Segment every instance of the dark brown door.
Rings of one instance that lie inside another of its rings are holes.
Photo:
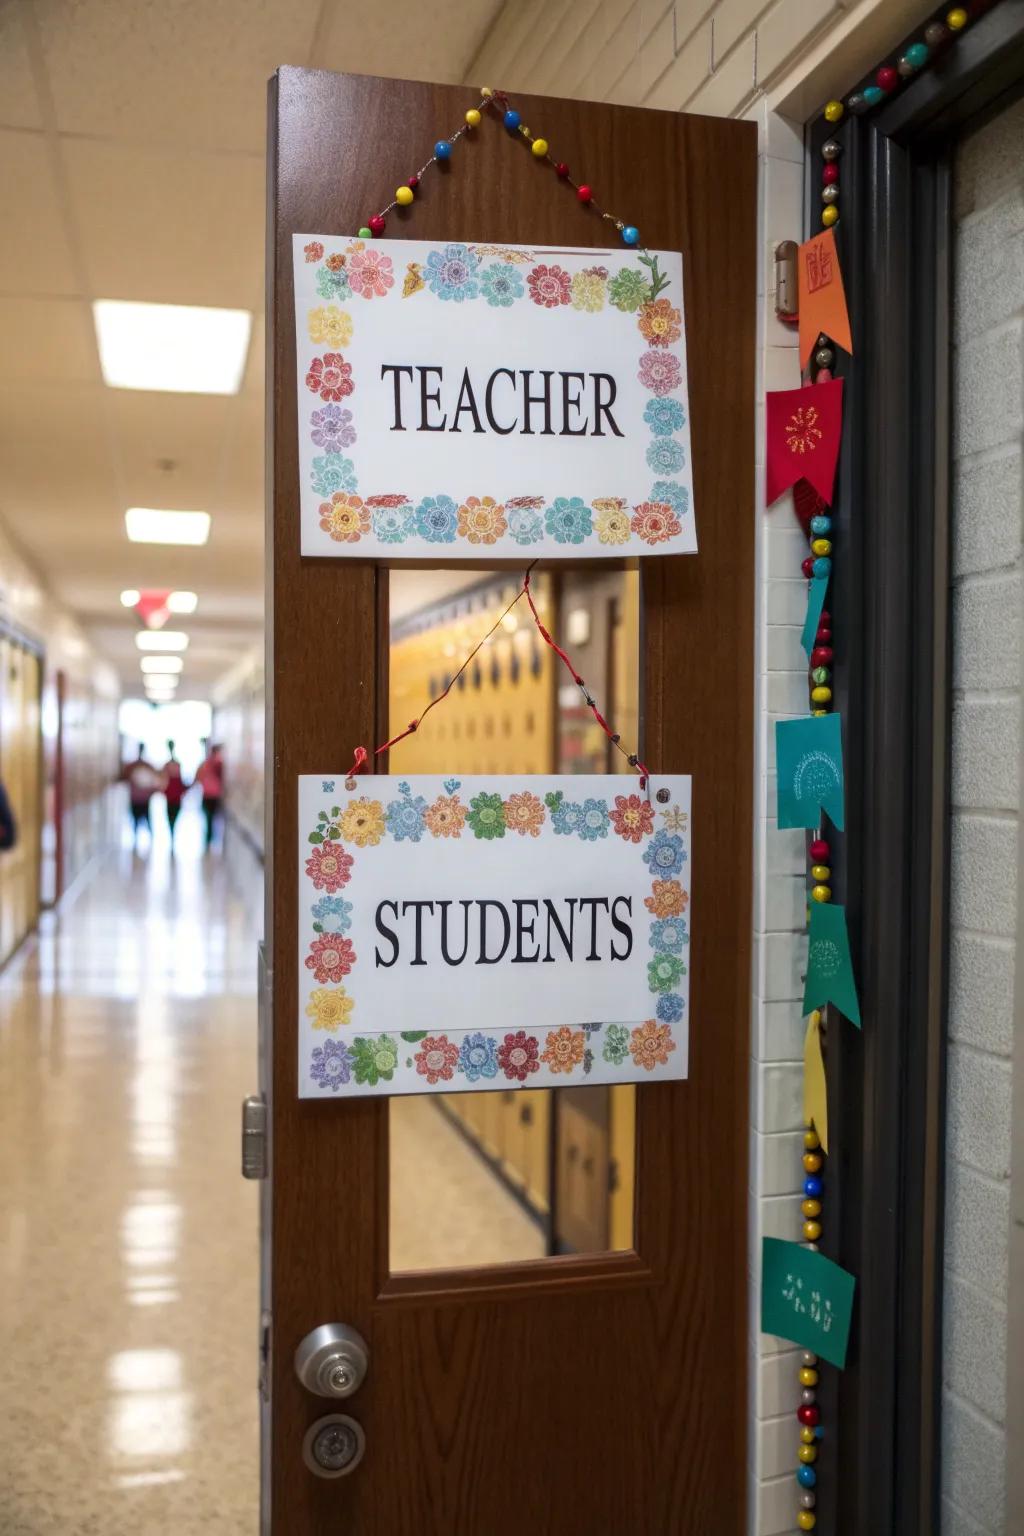
[[[384,740],[387,721],[387,574],[364,562],[299,558],[292,232],[353,234],[475,102],[471,90],[282,69],[270,90],[268,623],[270,644],[268,939],[272,958],[272,1019],[265,1058],[272,1109],[272,1178],[264,1205],[269,1349],[265,1435],[266,1526],[279,1536],[345,1532],[355,1536],[702,1536],[744,1529],[747,1299],[746,1175],[753,681],[753,452],[756,140],[752,124],[527,97],[516,106],[599,191],[604,204],[638,223],[648,247],[683,251],[699,555],[645,561],[642,572],[641,751],[652,769],[694,776],[690,1080],[637,1089],[634,1247],[481,1268],[392,1274],[388,1246],[388,1102],[300,1102],[296,1095],[296,781],[299,773],[344,772],[354,744]],[[591,215],[488,120],[388,235],[606,247],[613,228]],[[358,1393],[341,1406],[311,1396],[295,1376],[292,1353],[306,1332],[327,1321],[355,1325],[371,1347],[369,1375]],[[350,1477],[325,1482],[304,1467],[301,1446],[308,1425],[338,1406],[362,1423],[368,1451]]]

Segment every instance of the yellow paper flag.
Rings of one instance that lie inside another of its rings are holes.
[[[807,1126],[813,1125],[824,1151],[828,1152],[827,1092],[820,1036],[821,1012],[815,1009],[809,1016],[804,1046],[804,1119]]]

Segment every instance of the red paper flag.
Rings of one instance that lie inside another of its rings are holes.
[[[799,348],[801,368],[806,368],[819,334],[823,333],[848,353],[853,353],[851,333],[844,289],[833,230],[830,228],[800,245],[798,253]]]
[[[142,589],[139,594],[139,599],[135,606],[135,610],[148,628],[153,629],[161,628],[166,622],[169,615],[167,601],[170,595],[170,589]]]
[[[766,500],[769,505],[800,479],[806,480],[828,504],[832,502],[835,472],[840,442],[842,418],[842,379],[785,391],[768,392],[766,396]]]

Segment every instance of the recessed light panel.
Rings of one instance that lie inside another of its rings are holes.
[[[252,319],[248,311],[201,307],[100,300],[92,304],[104,383],[115,388],[228,395],[239,392],[248,350]]]
[[[178,656],[143,656],[140,661],[140,669],[145,674],[163,674],[180,673],[183,668],[183,660]]]
[[[132,609],[139,602],[140,596],[140,592],[136,589],[126,589],[120,593],[120,601],[121,605]]]
[[[197,593],[183,590],[181,591],[172,591],[167,598],[167,607],[169,612],[177,614],[190,614],[196,611],[198,602]]]
[[[142,651],[161,652],[174,652],[183,651],[188,648],[189,638],[186,633],[177,631],[141,631],[136,633],[135,642],[138,649]]]
[[[134,507],[127,509],[125,516],[126,533],[132,542],[186,545],[204,545],[209,537],[210,515],[202,511],[182,511]]]

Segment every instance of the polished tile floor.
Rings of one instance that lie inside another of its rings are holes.
[[[126,847],[110,855],[0,974],[0,1340],[0,1536],[253,1536],[257,1529],[258,1447],[256,1392],[258,1313],[257,1189],[239,1175],[239,1107],[257,1082],[255,972],[262,875],[243,843],[203,859],[196,813],[183,812],[174,859],[159,810],[155,843],[139,857]],[[426,1268],[533,1256],[542,1252],[539,1231],[437,1110],[425,1100],[405,1100],[393,1121],[392,1266]]]
[[[0,974],[0,1166],[0,1402],[4,1426],[0,1468],[0,1530],[7,1536],[137,1536],[257,1531],[257,1191],[239,1176],[239,1103],[256,1083],[255,899],[241,900],[239,875],[259,885],[255,863],[235,872],[218,852],[202,860],[196,816],[179,822],[180,854],[172,861],[164,829],[145,859],[119,850]]]

